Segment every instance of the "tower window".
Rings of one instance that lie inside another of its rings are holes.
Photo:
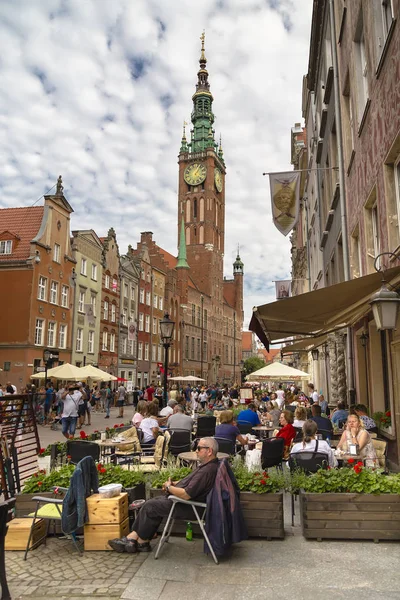
[[[197,218],[197,199],[194,199],[193,204],[193,218]]]

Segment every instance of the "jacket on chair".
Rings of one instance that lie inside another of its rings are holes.
[[[240,503],[240,491],[233,472],[226,459],[220,461],[213,489],[209,493],[207,497],[207,512],[205,529],[216,555],[221,557],[230,548],[231,544],[239,542],[248,538],[247,529],[244,520]],[[204,548],[206,553],[210,553],[206,542]]]
[[[72,476],[70,481],[70,485],[63,501],[61,523],[63,532],[67,534],[73,533],[87,522],[88,516],[86,502],[86,498],[93,493],[98,493],[98,474],[94,460],[91,456],[87,456],[78,463]]]

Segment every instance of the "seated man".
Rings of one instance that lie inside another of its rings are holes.
[[[362,404],[357,404],[355,407],[355,412],[360,418],[364,425],[364,428],[368,431],[375,430],[377,433],[377,425],[375,421],[370,417],[368,415],[368,411],[366,406]]]
[[[348,410],[345,410],[345,402],[341,401],[339,401],[337,405],[337,410],[334,411],[331,417],[331,421],[333,425],[339,427],[339,423],[342,422],[346,422],[349,414]]]
[[[249,403],[247,408],[239,413],[237,419],[237,424],[242,424],[251,423],[252,426],[256,426],[260,424],[260,421],[258,416],[256,406],[254,402]]]
[[[167,406],[160,411],[159,416],[162,417],[168,417],[172,415],[174,407],[177,405],[177,401],[173,399],[172,399],[168,401]]]
[[[312,416],[311,420],[315,422],[318,428],[318,433],[320,430],[324,431],[328,431],[330,435],[327,435],[327,439],[331,439],[333,431],[332,423],[331,423],[330,419],[321,416],[321,408],[322,407],[315,403],[311,406]]]
[[[177,429],[182,429],[192,431],[193,427],[193,420],[189,415],[184,414],[184,408],[180,405],[176,405],[173,410],[173,414],[169,416],[167,423],[167,427],[172,430]]]
[[[200,465],[186,477],[178,482],[167,481],[163,486],[166,496],[160,496],[146,501],[138,513],[133,525],[132,532],[126,537],[113,539],[108,542],[112,549],[118,552],[126,552],[131,553],[151,551],[150,541],[156,533],[163,518],[168,516],[173,502],[168,498],[169,494],[185,500],[205,502],[208,494],[213,487],[218,468],[217,450],[219,445],[213,437],[200,438],[196,451]],[[188,505],[178,505],[174,511],[177,518],[189,519],[193,517],[192,508]]]

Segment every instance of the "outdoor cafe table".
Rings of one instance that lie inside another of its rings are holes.
[[[107,456],[105,452],[106,448],[114,448],[118,446],[119,447],[123,450],[124,446],[128,446],[133,444],[133,441],[131,440],[116,441],[111,439],[107,439],[109,440],[100,441],[102,440],[97,440],[96,442],[100,447],[103,460]]]
[[[182,461],[193,463],[198,461],[198,456],[196,452],[190,451],[188,452],[183,452],[179,454],[178,453],[178,458]],[[217,457],[218,459],[229,458],[230,455],[226,453],[221,452],[217,452]]]
[[[260,439],[267,437],[268,437],[269,433],[267,433],[273,431],[278,428],[266,426],[262,425],[258,425],[251,428],[257,433],[259,433]]]

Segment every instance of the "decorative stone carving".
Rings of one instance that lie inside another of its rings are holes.
[[[346,366],[345,339],[345,334],[339,331],[336,335],[336,342],[337,364],[337,381],[339,401],[340,400],[346,401],[347,397],[347,389]]]
[[[60,271],[59,274],[59,278],[62,279],[63,279],[64,275],[62,271]]]
[[[42,314],[43,314],[43,306],[39,306],[39,313]]]
[[[330,396],[330,403],[336,405],[338,401],[337,375],[337,364],[336,345],[335,334],[329,334],[328,337],[329,359],[330,386],[329,387],[331,391]]]
[[[62,320],[66,320],[66,313],[64,312],[62,312]]]
[[[52,271],[52,267],[50,265],[48,268],[48,271],[51,275]]]
[[[55,309],[52,309],[51,312],[51,316],[54,317],[55,317],[56,313]]]

